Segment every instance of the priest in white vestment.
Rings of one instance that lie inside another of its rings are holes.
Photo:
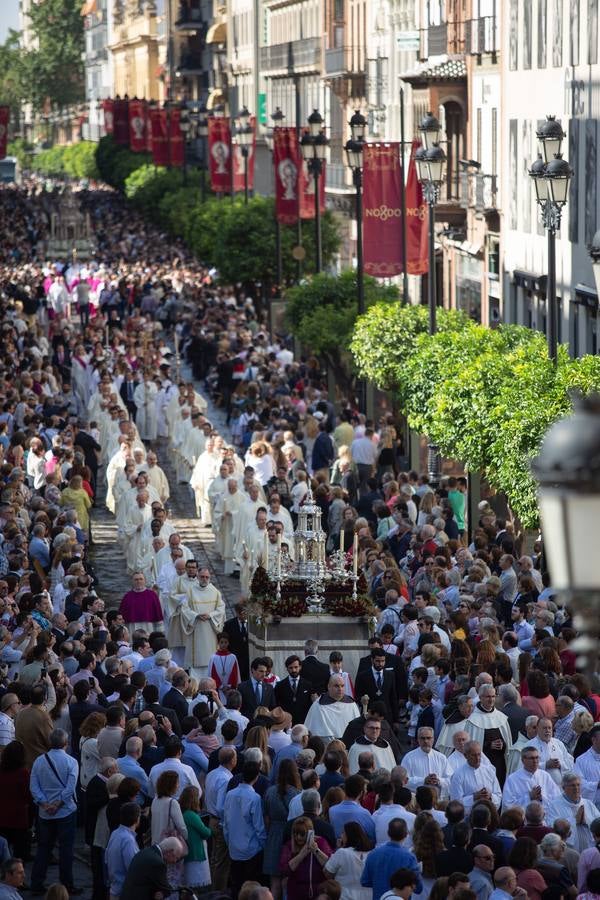
[[[238,482],[236,478],[230,478],[228,481],[228,489],[223,499],[223,508],[222,517],[226,523],[230,518],[233,524],[234,517],[238,515],[244,503],[244,497],[238,488]],[[224,562],[224,574],[229,575],[239,568],[239,564],[236,559],[233,538],[233,528],[223,528],[222,550],[221,554]]]
[[[266,509],[260,507],[256,514],[256,520],[254,525],[250,527],[246,536],[245,543],[242,553],[240,573],[240,589],[243,597],[249,596],[249,590],[253,575],[259,564],[267,569],[269,559],[268,548],[269,539],[266,526],[267,520]],[[275,554],[277,548],[275,543]]]
[[[438,798],[447,798],[449,782],[447,759],[445,755],[433,749],[434,733],[430,727],[420,727],[417,734],[418,747],[406,754],[402,760],[402,766],[406,769],[408,776],[407,786],[414,792],[421,785],[434,786],[438,792]]]
[[[574,760],[572,756],[568,751],[563,742],[553,737],[553,728],[552,721],[547,718],[539,718],[537,726],[537,737],[530,743],[538,749],[540,758],[540,767],[545,769],[558,786],[562,784],[562,775],[573,770]]]
[[[190,480],[190,484],[194,492],[196,507],[196,513],[204,525],[208,526],[212,524],[210,505],[208,495],[208,486],[215,476],[219,468],[221,457],[219,453],[215,452],[215,439],[209,436],[206,440],[205,449],[198,457],[194,466]]]
[[[465,808],[465,815],[469,814],[473,806],[480,800],[490,800],[498,810],[502,799],[501,789],[493,767],[486,765],[482,765],[482,752],[480,744],[474,740],[466,743],[464,754],[466,762],[456,770],[450,779],[449,792],[450,800],[460,800]]]
[[[270,496],[267,517],[268,521],[280,522],[283,526],[283,538],[289,545],[293,545],[294,531],[293,523],[290,514],[286,508],[282,506],[279,494],[274,491]]]
[[[170,490],[167,478],[162,468],[157,463],[157,456],[153,451],[149,451],[146,458],[147,465],[145,470],[148,480],[148,484],[155,489],[158,494],[159,498],[163,504],[169,500],[170,496]]]
[[[525,807],[531,800],[537,800],[546,808],[548,803],[560,794],[560,790],[548,772],[540,767],[540,756],[538,748],[529,743],[523,750],[521,754],[522,767],[507,777],[502,794],[503,809],[515,806]]]
[[[455,732],[453,736],[453,744],[454,748],[452,753],[447,758],[447,767],[450,779],[456,770],[466,763],[465,752],[466,746],[470,739],[468,734],[464,730]],[[481,756],[481,766],[492,766],[489,760],[482,751]]]
[[[366,717],[363,728],[363,735],[354,742],[349,749],[348,754],[350,775],[357,773],[360,769],[359,758],[362,753],[367,752],[372,753],[375,760],[375,769],[387,769],[390,773],[396,764],[395,757],[390,744],[381,737],[381,723],[379,719]]]
[[[147,490],[143,489],[136,494],[134,503],[130,503],[123,521],[122,530],[127,539],[125,549],[125,555],[128,574],[133,575],[134,572],[143,568],[143,563],[148,553],[151,542],[147,536],[147,532],[144,527],[151,519],[152,513]]]
[[[151,505],[156,502],[161,503],[156,491],[153,487],[149,486],[147,477],[144,473],[140,473],[135,480],[134,486],[126,491],[122,494],[116,507],[115,516],[118,527],[122,526],[130,508],[136,501],[136,497],[140,490],[144,490],[147,494]]]
[[[537,737],[537,729],[538,717],[534,715],[528,717],[525,721],[525,734],[520,732],[517,739],[510,748],[507,758],[507,774],[511,774],[521,768],[521,751],[527,746]]]
[[[231,530],[234,549],[234,554],[237,559],[241,558],[246,535],[255,521],[257,510],[265,505],[260,499],[257,485],[254,483],[249,488],[248,495],[244,495],[244,501],[236,515],[233,519],[231,525],[225,525],[224,527]]]
[[[170,616],[170,607],[168,603],[168,599],[178,578],[185,575],[185,561],[181,554],[181,550],[178,548],[173,551],[171,561],[164,565],[158,574],[157,583],[157,587],[163,613],[163,618],[165,633],[168,629]]]
[[[466,694],[463,694],[458,698],[456,711],[449,716],[445,721],[441,729],[435,745],[436,749],[448,756],[453,753],[454,747],[453,737],[458,732],[463,732],[465,727],[466,722],[473,710],[473,699]]]
[[[193,558],[193,553],[181,540],[180,534],[174,532],[168,537],[166,546],[157,554],[156,564],[159,575],[164,566],[170,562],[174,562],[177,557],[172,556],[174,550],[180,550],[183,558],[186,561]]]
[[[590,800],[582,796],[582,780],[578,773],[574,771],[563,776],[562,783],[562,793],[548,804],[545,813],[546,824],[551,828],[557,819],[566,819],[571,827],[571,834],[566,843],[573,847],[580,853],[584,850],[594,846],[595,841],[590,830],[590,825],[592,821],[600,816],[600,809]]]
[[[140,381],[135,388],[133,398],[137,410],[136,417],[136,424],[141,438],[145,441],[152,441],[156,440],[157,434],[157,425],[156,398],[158,391],[154,382],[149,378],[145,376],[144,380]]]
[[[172,593],[180,598],[176,606],[172,611],[169,626],[169,636],[175,627],[179,627],[184,640],[184,667],[189,669],[193,677],[197,678],[206,676],[209,661],[217,646],[216,635],[222,631],[225,618],[225,605],[220,593],[210,582],[210,574],[208,569],[203,568],[198,573],[197,579],[189,579],[187,575],[176,581]]]
[[[496,691],[492,684],[482,684],[478,692],[479,700],[464,727],[474,741],[478,742],[496,770],[500,784],[504,783],[507,767],[507,755],[512,745],[512,736],[507,716],[495,708]]]
[[[360,712],[354,700],[345,694],[344,679],[338,675],[332,675],[329,680],[327,692],[313,702],[305,719],[305,725],[313,735],[318,735],[327,743],[335,739],[340,739],[349,723],[360,716]]]
[[[600,724],[595,724],[589,732],[592,744],[589,750],[582,754],[575,760],[574,769],[581,776],[582,782],[582,790],[583,796],[593,801],[600,808]]]
[[[225,462],[221,462],[218,473],[212,478],[207,487],[206,493],[208,504],[210,508],[210,520],[212,525],[215,541],[215,549],[222,558],[222,504],[223,498],[227,490],[227,483],[230,476],[229,465]]]

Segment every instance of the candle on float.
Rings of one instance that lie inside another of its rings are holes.
[[[278,531],[277,540],[278,555],[277,558],[277,574],[279,580],[281,577],[281,572],[282,550],[282,534]]]
[[[356,534],[354,535],[353,550],[353,574],[357,577],[358,569],[358,535]]]
[[[344,552],[344,536],[345,538],[343,526],[340,532],[340,552],[343,556]]]

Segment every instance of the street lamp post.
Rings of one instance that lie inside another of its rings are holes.
[[[276,273],[277,285],[277,291],[279,297],[283,280],[282,265],[281,228],[275,208],[274,214],[275,224]],[[276,107],[275,112],[270,115],[273,123],[267,130],[266,135],[266,142],[273,158],[274,151],[274,128],[282,126],[285,116],[280,107]]]
[[[347,163],[353,174],[353,182],[356,190],[355,199],[357,239],[357,299],[358,315],[363,314],[365,310],[364,287],[363,232],[362,223],[363,217],[362,194],[362,177],[363,153],[366,127],[367,123],[365,117],[357,110],[351,118],[349,123],[352,135],[345,145]],[[366,411],[366,393],[364,381],[360,379],[357,383],[357,388],[359,407]]]
[[[179,127],[182,133],[183,153],[183,180],[184,184],[187,183],[187,141],[192,132],[193,126],[189,111],[185,106],[180,111]]]
[[[203,102],[197,111],[197,133],[201,141],[200,181],[201,197],[203,203],[205,199],[205,171],[207,167],[207,150],[208,124],[207,109]]]
[[[251,145],[253,140],[254,130],[250,122],[251,116],[246,106],[244,106],[238,115],[238,120],[239,124],[236,130],[237,141],[244,161],[244,201],[247,206],[248,200],[248,158]]]
[[[573,173],[567,161],[562,158],[561,151],[562,142],[565,136],[560,123],[552,116],[548,116],[537,133],[542,152],[532,165],[529,174],[533,181],[536,193],[536,200],[541,210],[542,223],[547,231],[548,249],[548,268],[546,298],[547,308],[547,337],[549,357],[556,363],[558,339],[558,316],[556,290],[556,233],[560,229],[562,212],[568,197],[569,183]]]
[[[302,157],[307,163],[309,174],[314,178],[315,230],[315,269],[317,274],[321,272],[322,266],[322,250],[320,204],[319,182],[329,143],[324,131],[324,120],[316,108],[308,118],[309,130],[304,133],[300,142]]]
[[[600,512],[600,396],[596,394],[575,401],[573,414],[553,424],[543,440],[539,455],[532,461],[532,471],[539,484],[539,502],[544,548],[551,574],[553,587],[561,594],[574,614],[574,626],[580,634],[572,646],[579,655],[578,664],[584,667],[598,690],[600,631],[600,563],[596,548],[597,523]]]
[[[422,145],[415,154],[417,173],[429,211],[429,237],[428,291],[429,335],[435,335],[437,326],[437,292],[435,258],[435,210],[439,197],[441,187],[445,180],[446,156],[439,143],[442,134],[439,122],[432,113],[428,112],[421,122],[420,130],[422,139]],[[436,487],[439,483],[441,472],[441,459],[438,446],[428,443],[428,473],[431,483]]]

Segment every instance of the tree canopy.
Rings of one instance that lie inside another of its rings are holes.
[[[80,14],[81,4],[78,0],[44,0],[44,3],[31,3],[29,11],[29,26],[31,30],[33,48],[20,56],[21,87],[24,99],[32,104],[37,111],[42,110],[48,100],[58,107],[81,102],[85,99],[83,54],[84,50],[84,38],[83,19]]]

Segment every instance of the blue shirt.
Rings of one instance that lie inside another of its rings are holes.
[[[266,833],[262,810],[262,799],[249,784],[243,783],[228,793],[225,799],[223,815],[223,829],[225,840],[228,846],[230,858],[236,861],[243,861],[251,859],[261,852],[266,842]]]
[[[76,811],[75,793],[78,774],[78,763],[63,750],[53,749],[46,754],[40,756],[35,760],[31,770],[30,789],[33,798],[37,805],[42,804],[61,802],[54,815],[50,815],[39,805],[39,817],[45,819],[59,819],[67,817]],[[56,774],[50,765],[46,756],[52,761]]]
[[[150,786],[148,777],[141,765],[129,755],[126,755],[117,759],[117,764],[119,772],[125,776],[135,779],[140,785],[140,791],[136,798],[137,802],[143,805],[144,799],[150,797]]]
[[[358,803],[352,800],[346,800],[330,808],[329,813],[330,824],[333,826],[337,840],[340,838],[345,824],[349,822],[356,822],[361,826],[374,845],[376,842],[376,829],[371,814]]]
[[[31,538],[29,545],[29,555],[32,560],[36,559],[39,561],[43,568],[47,569],[50,564],[50,554],[48,545],[44,540],[38,537]]]
[[[225,798],[227,790],[227,786],[232,777],[232,772],[219,764],[219,766],[207,774],[205,784],[205,799],[206,807],[209,813],[216,818],[222,821]]]
[[[110,889],[110,894],[118,897],[121,893],[128,869],[133,858],[139,851],[135,835],[128,826],[120,825],[110,836],[105,852],[104,858]]]
[[[302,744],[293,743],[293,742],[281,748],[276,754],[271,775],[271,781],[276,784],[278,770],[282,760],[285,759],[292,759],[294,761],[303,748]]]
[[[193,768],[197,776],[208,771],[208,759],[202,748],[187,740],[187,738],[183,738],[183,748],[182,761]]]
[[[415,894],[421,893],[422,887],[420,868],[415,856],[399,844],[389,841],[370,852],[367,857],[361,878],[361,886],[366,887],[372,887],[372,900],[378,900],[385,893],[390,890],[390,878],[400,868],[406,868],[415,872],[417,876],[417,882]]]

